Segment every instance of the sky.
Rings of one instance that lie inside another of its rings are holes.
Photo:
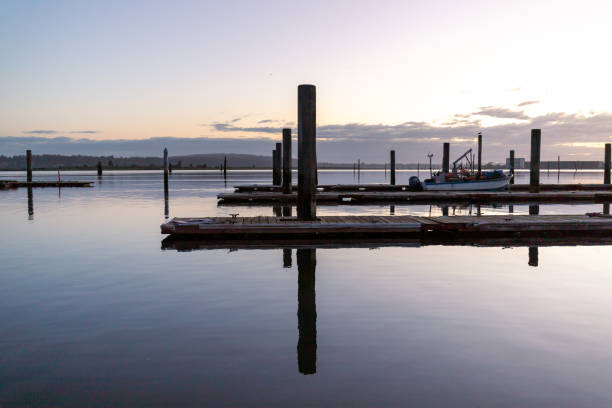
[[[17,154],[29,147],[36,153],[59,152],[148,156],[163,141],[173,154],[230,152],[268,154],[280,139],[282,126],[295,129],[297,118],[297,85],[307,83],[317,86],[318,160],[348,162],[356,161],[384,162],[390,149],[396,149],[399,162],[425,161],[429,152],[441,157],[442,142],[450,140],[453,157],[474,146],[477,131],[484,132],[484,161],[503,161],[510,149],[528,158],[530,128],[542,128],[542,160],[602,160],[604,142],[612,142],[612,54],[609,49],[612,34],[608,21],[612,5],[609,1],[368,1],[59,1],[0,0],[0,154]]]

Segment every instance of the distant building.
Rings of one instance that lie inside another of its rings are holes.
[[[558,161],[540,161],[540,167],[541,171],[549,169],[573,170],[584,170],[603,169],[604,165],[603,161]],[[525,162],[525,168],[530,168],[530,162]]]
[[[525,159],[526,158],[516,158],[515,156],[514,161],[514,168],[517,169],[524,169],[526,164]],[[506,167],[509,168],[510,166],[510,159],[508,158],[506,158]]]

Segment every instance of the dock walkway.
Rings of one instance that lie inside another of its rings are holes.
[[[174,218],[161,225],[161,233],[175,235],[204,235],[208,237],[250,239],[261,237],[307,237],[311,238],[342,237],[349,238],[382,236],[386,237],[397,236],[420,236],[437,233],[466,235],[533,234],[539,235],[556,234],[570,235],[575,234],[612,234],[612,216],[568,215],[519,215],[515,216],[493,215],[491,216],[452,216],[432,217],[410,216],[323,216],[314,221],[301,221],[294,217],[273,217],[269,216],[243,217]]]
[[[587,190],[577,191],[543,191],[539,193],[533,193],[517,191],[456,191],[434,192],[388,191],[338,192],[317,192],[316,197],[317,204],[359,204],[382,203],[413,203],[417,204],[444,203],[567,203],[607,203],[612,202],[612,190],[601,189],[592,191]],[[296,203],[297,193],[285,194],[278,192],[263,192],[257,191],[253,192],[218,194],[219,204],[250,204],[254,203],[269,204]]]

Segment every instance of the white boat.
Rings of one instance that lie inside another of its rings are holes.
[[[430,179],[426,180],[421,183],[423,190],[428,191],[489,191],[502,190],[506,189],[512,177],[504,174],[500,171],[489,173],[484,173],[488,175],[478,179],[458,177],[445,177],[445,174],[440,173]]]

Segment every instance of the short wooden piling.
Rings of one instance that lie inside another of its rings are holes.
[[[299,220],[308,221],[316,219],[316,136],[316,89],[314,85],[298,85],[298,180],[297,203],[297,216]]]
[[[26,150],[26,164],[27,178],[27,182],[32,182],[32,151],[30,150]]]
[[[390,184],[395,186],[396,182],[395,165],[395,150],[391,150],[390,153]]]
[[[529,247],[528,251],[529,255],[529,259],[528,264],[530,266],[538,267],[538,247]]]
[[[481,173],[482,169],[482,133],[480,132],[478,132],[478,168],[477,170],[479,175]]]
[[[98,177],[101,177],[103,174],[103,170],[102,163],[99,161],[97,165],[97,173]]]
[[[611,182],[611,147],[612,145],[610,143],[606,143],[605,146],[604,170],[604,184],[610,184]]]
[[[509,167],[509,171],[511,176],[510,183],[510,184],[514,184],[515,164],[515,152],[514,150],[510,150]]]
[[[168,188],[168,176],[169,172],[168,161],[168,152],[167,148],[164,148],[163,155],[164,175],[164,188],[165,194],[167,194]]]
[[[449,171],[450,150],[450,143],[444,143],[443,146],[443,158],[442,169],[443,173],[448,173]]]
[[[283,194],[290,194],[292,191],[292,162],[291,139],[291,128],[285,128],[282,132],[282,145],[283,151],[282,155],[283,167],[282,183],[283,187]]]
[[[540,158],[541,136],[541,129],[531,129],[531,151],[530,174],[530,193],[538,193],[540,190],[539,184],[540,174]]]
[[[276,176],[277,182],[275,185],[281,185],[282,183],[282,143],[278,142],[280,143],[276,143],[276,155],[275,159],[276,161],[275,165],[277,174]]]
[[[278,177],[277,160],[277,150],[275,149],[273,150],[272,151],[272,185],[278,185],[279,183]]]

